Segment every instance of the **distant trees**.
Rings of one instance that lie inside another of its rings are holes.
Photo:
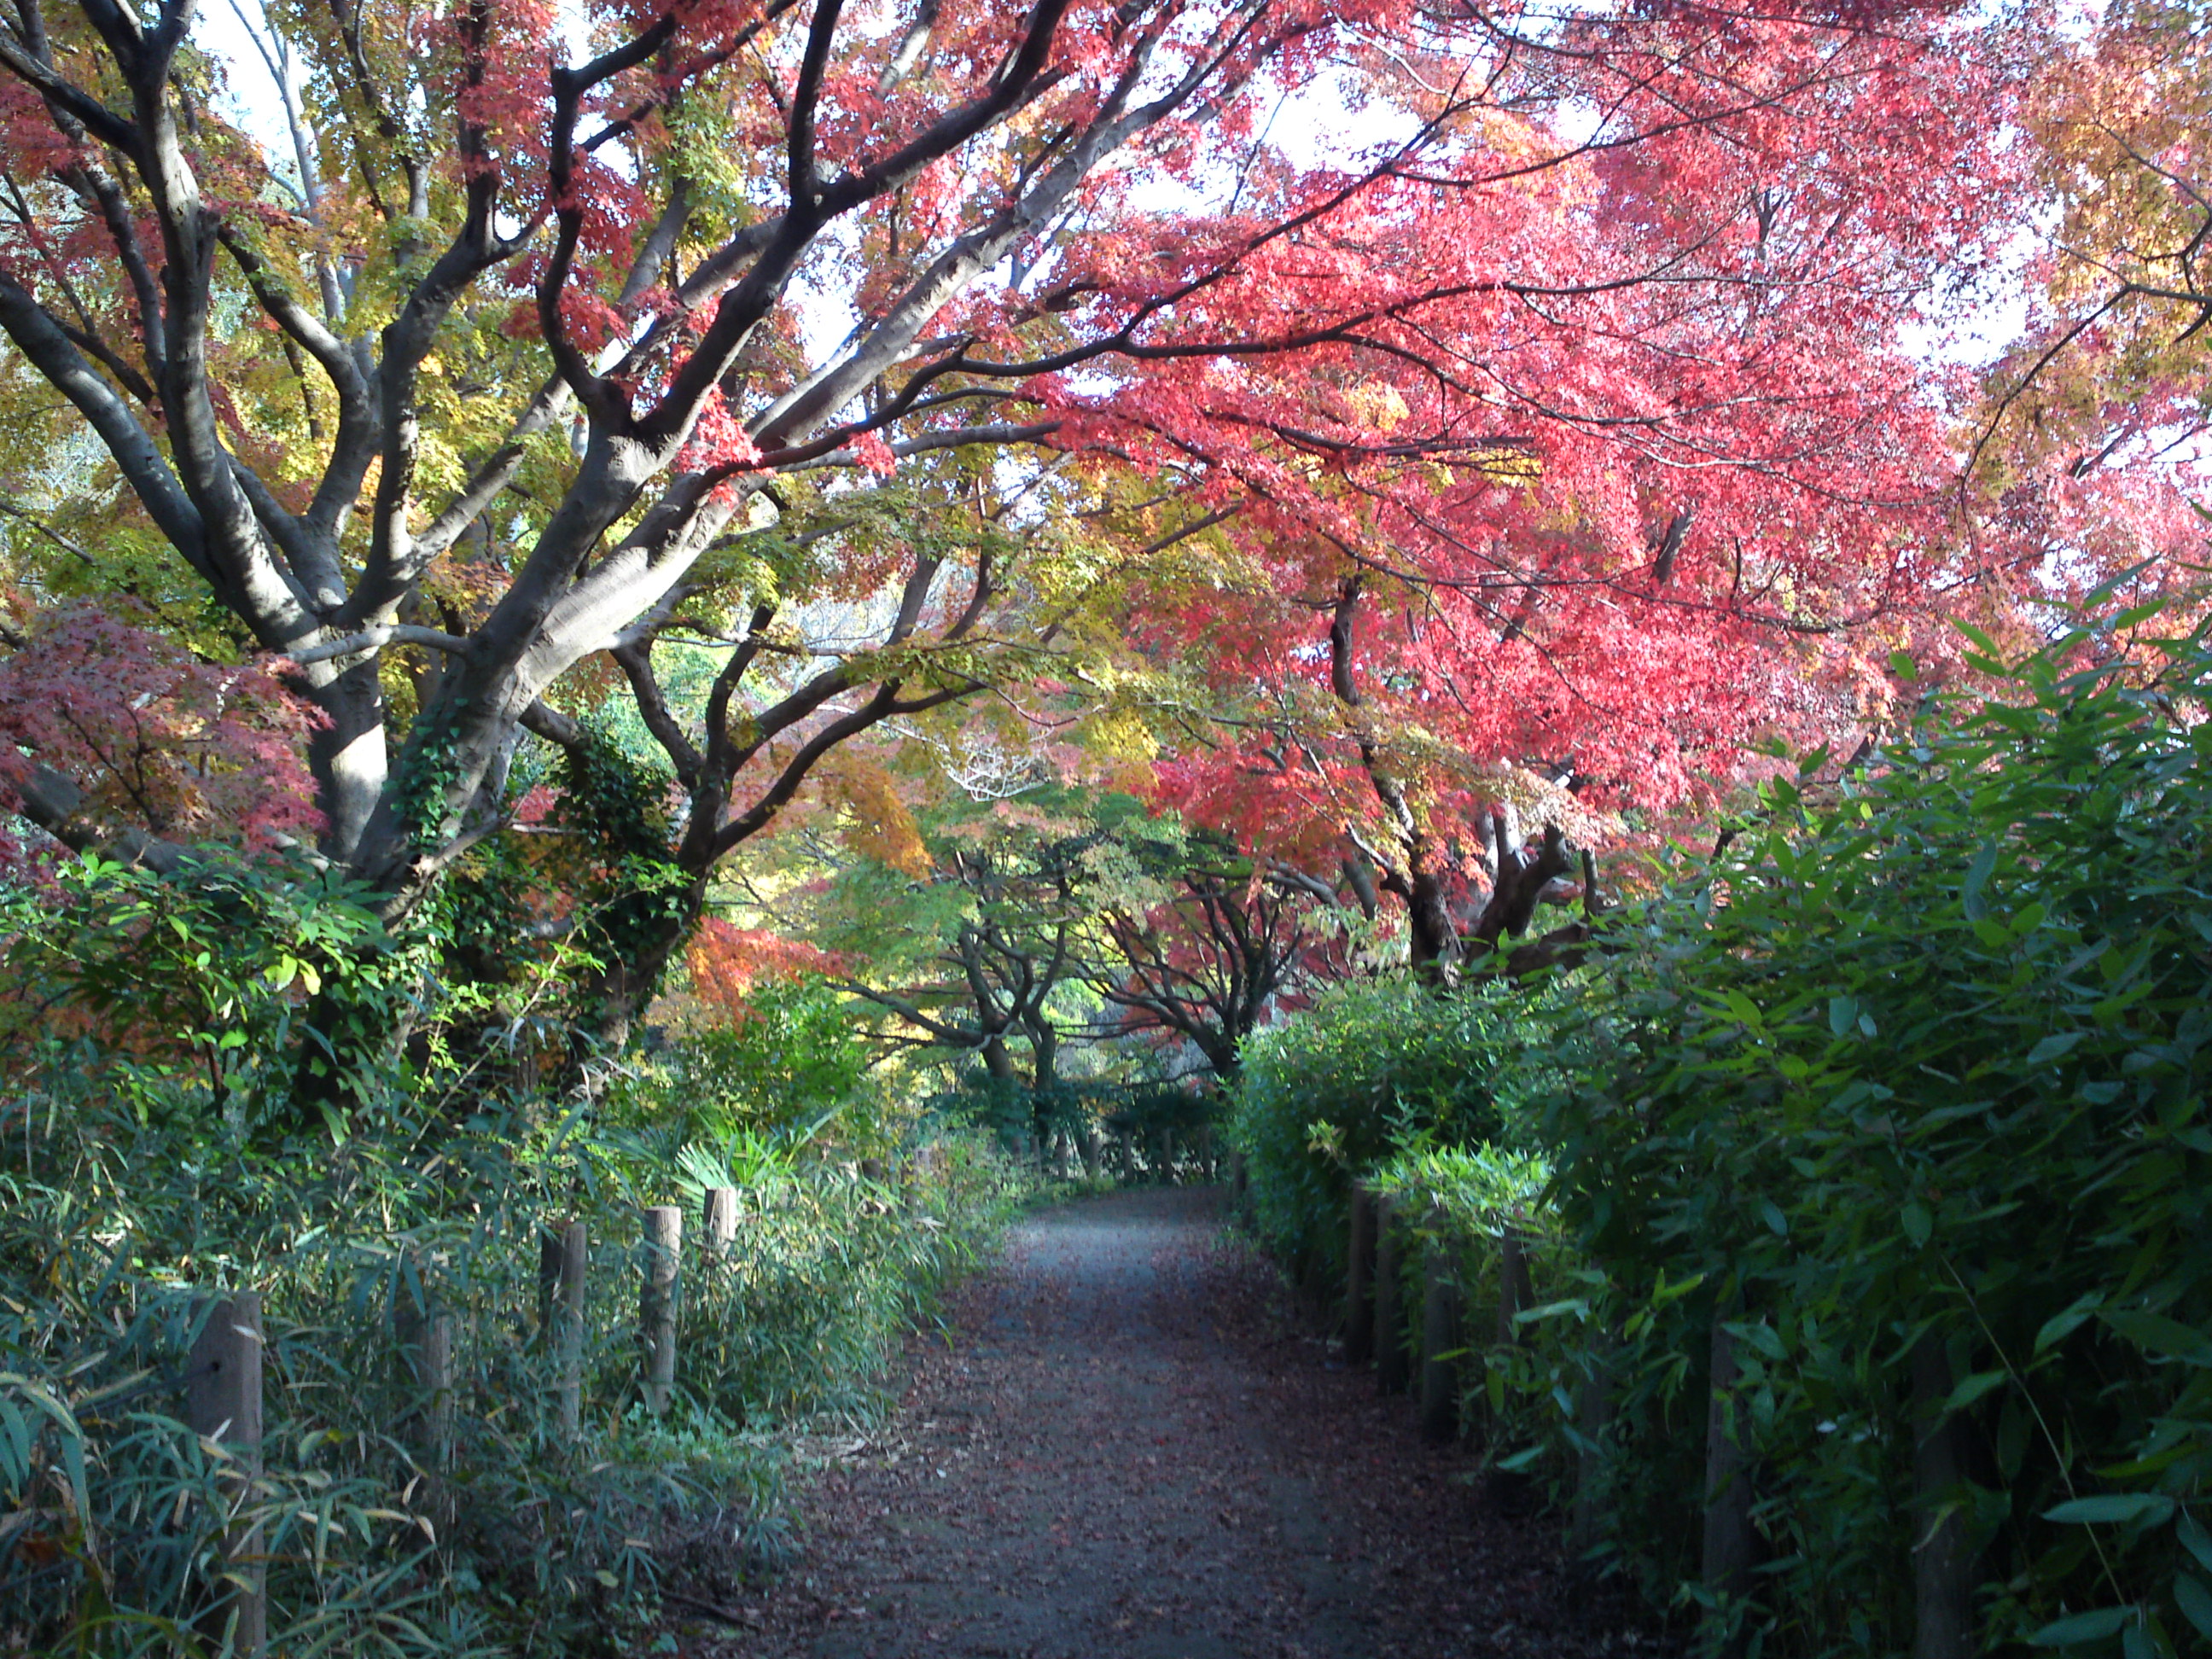
[[[881,834],[853,821],[838,848],[817,843],[818,862],[785,874],[777,921],[832,949],[839,983],[882,1017],[883,1040],[893,1048],[932,1050],[1001,1084],[1037,1092],[1097,1077],[1233,1078],[1241,1042],[1312,975],[1345,972],[1349,958],[1340,905],[1324,886],[1285,871],[1271,877],[1221,838],[1150,812],[1139,799],[1110,790],[1042,782],[1012,799],[924,801],[913,821],[921,857],[892,866]],[[1071,1073],[1064,1063],[1076,1050],[1093,1050]]]
[[[1073,866],[1065,844],[1007,836],[991,843],[953,848],[931,878],[957,896],[947,932],[933,941],[934,949],[898,989],[848,980],[848,989],[897,1017],[895,1029],[919,1043],[975,1057],[994,1082],[1017,1080],[1016,1044],[1026,1044],[1028,1062],[1020,1081],[1034,1091],[1049,1090],[1057,1081],[1066,1012],[1054,1006],[1056,994],[1077,981],[1081,957]]]
[[[1342,972],[1346,965],[1338,915],[1343,902],[1328,885],[1286,870],[1270,871],[1220,837],[1169,822],[1148,835],[1125,837],[1110,872],[1095,890],[1097,915],[1090,982],[1104,1004],[1121,1012],[1123,1031],[1148,1033],[1189,1045],[1215,1081],[1226,1085],[1237,1077],[1245,1040],[1277,1012],[1279,999],[1299,999],[1314,975]]]

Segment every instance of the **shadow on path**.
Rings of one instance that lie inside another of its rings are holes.
[[[744,1598],[743,1633],[695,1626],[685,1652],[817,1659],[1336,1659],[1336,1656],[1571,1655],[1638,1651],[1640,1644],[1562,1590],[1553,1529],[1492,1513],[1470,1483],[1471,1458],[1419,1445],[1406,1403],[1376,1399],[1372,1376],[1332,1366],[1326,1346],[1285,1319],[1277,1275],[1224,1230],[1210,1191],[1133,1190],[1038,1213],[1013,1231],[1004,1259],[955,1300],[952,1341],[915,1342],[908,1393],[884,1432],[832,1466],[804,1498],[805,1559],[763,1596]]]

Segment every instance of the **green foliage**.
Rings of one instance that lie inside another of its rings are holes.
[[[908,1168],[904,1187],[872,1176],[852,1163],[820,1161],[756,1136],[739,1136],[724,1155],[697,1146],[685,1148],[680,1190],[696,1201],[708,1186],[737,1186],[738,1252],[702,1263],[682,1314],[679,1340],[687,1384],[702,1404],[735,1421],[792,1421],[826,1413],[860,1421],[875,1414],[878,1372],[890,1342],[915,1314],[917,1287],[933,1285],[973,1258],[977,1215],[1001,1215],[1021,1191],[1008,1165],[980,1140],[958,1137],[938,1142],[925,1165]],[[969,1212],[965,1223],[950,1232],[942,1224],[949,1208]]]
[[[551,862],[577,928],[577,944],[604,964],[643,963],[667,946],[671,915],[688,922],[698,911],[695,879],[672,861],[669,803],[672,781],[666,773],[637,758],[603,732],[592,730],[585,743],[563,751],[552,821],[573,835]]]
[[[89,866],[63,872],[57,894],[10,899],[9,1074],[0,1119],[0,1648],[127,1654],[191,1654],[227,1512],[221,1449],[185,1431],[179,1376],[204,1297],[234,1288],[264,1292],[267,1336],[265,1465],[245,1503],[269,1544],[272,1651],[306,1654],[613,1653],[634,1648],[668,1559],[719,1551],[723,1571],[788,1554],[778,1501],[789,1430],[868,1417],[888,1346],[1018,1194],[1009,1167],[981,1146],[940,1146],[902,1191],[861,1173],[848,1116],[816,1137],[767,1129],[850,1096],[858,1061],[844,1061],[819,999],[796,998],[755,1033],[752,1129],[725,1115],[702,1145],[687,1115],[509,1099],[475,1060],[406,1053],[383,1033],[411,1002],[422,1031],[454,1014],[431,945],[397,945],[348,891],[269,869],[204,871],[191,881]],[[677,1401],[656,1419],[636,1388],[641,1206],[696,1197],[705,1178],[740,1188],[742,1249],[722,1260],[685,1259]],[[542,1230],[573,1216],[590,1232],[580,1436],[561,1434],[538,1274]],[[338,1106],[304,1125],[289,1112],[288,1043],[322,1006],[367,1006],[380,1022],[377,1065],[349,1069]],[[430,1309],[455,1320],[453,1437],[442,1457],[427,1443],[422,1395],[398,1358],[399,1326]],[[872,1133],[888,1148],[896,1120],[875,1113]],[[811,1031],[812,1060],[777,1046]],[[704,1075],[678,1048],[665,1069]]]
[[[1401,1209],[1425,1217],[1425,1223],[1441,1235],[1464,1240],[1495,1240],[1510,1228],[1528,1239],[1547,1235],[1552,1212],[1544,1197],[1552,1178],[1551,1164],[1543,1155],[1480,1145],[1470,1147],[1427,1147],[1399,1154],[1374,1170],[1366,1183],[1376,1194],[1403,1200]]]
[[[1569,1079],[1548,1118],[1563,1224],[1607,1284],[1600,1321],[1622,1327],[1621,1547],[1661,1578],[1684,1569],[1662,1495],[1695,1488],[1685,1456],[1702,1328],[1719,1305],[1736,1314],[1762,1483],[1759,1522],[1779,1565],[1760,1600],[1791,1650],[1882,1651],[1910,1640],[1903,1564],[1928,1516],[1910,1492],[1909,1354],[1923,1334],[1941,1344],[1985,1468],[1958,1494],[1990,1566],[1984,1608],[1992,1640],[2075,1642],[2047,1628],[2087,1609],[2112,1608],[2106,1649],[2166,1653],[2190,1624],[2183,1522],[2212,1470],[2212,1255],[2205,1214],[2212,1024],[2212,897],[2203,880],[2212,823],[2212,730],[2197,720],[2207,661],[2194,654],[2155,696],[2054,666],[2074,641],[2023,670],[2016,699],[1893,752],[1827,805],[1789,782],[1771,791],[1765,827],[1667,892],[1623,936],[1633,947],[1554,1038]]]
[[[103,1030],[112,1041],[97,1055],[102,1076],[143,1115],[182,1097],[198,1099],[245,1123],[276,1117],[303,1082],[314,1092],[333,1133],[342,1132],[347,1109],[380,1099],[392,1079],[387,1036],[413,1004],[426,966],[418,949],[386,933],[363,890],[333,875],[273,860],[210,858],[167,876],[88,856],[55,868],[51,888],[0,888],[0,931],[9,941],[0,974],[0,1042],[14,1047],[46,1031]],[[204,1085],[204,1094],[175,1093],[178,1082]]]
[[[1249,1042],[1227,1132],[1245,1158],[1255,1223],[1263,1240],[1286,1260],[1333,1268],[1340,1259],[1351,1182],[1405,1149],[1515,1142],[1529,1113],[1525,1098],[1535,1084],[1517,1048],[1515,1002],[1494,988],[1474,988],[1443,1000],[1407,979],[1335,985],[1299,1018],[1261,1030]]]
[[[646,1414],[635,1392],[639,1206],[682,1193],[671,1142],[501,1115],[441,1136],[439,1157],[418,1168],[400,1142],[295,1142],[276,1152],[179,1112],[150,1126],[67,1081],[70,1055],[58,1055],[40,1093],[15,1100],[0,1180],[0,1505],[30,1522],[6,1542],[0,1621],[47,1641],[75,1628],[117,1653],[176,1651],[165,1630],[198,1606],[222,1513],[210,1449],[183,1431],[176,1384],[199,1292],[230,1285],[263,1289],[267,1304],[267,1470],[251,1502],[273,1544],[270,1588],[277,1650],[402,1653],[605,1651],[650,1609],[666,1548],[722,1517],[755,1557],[781,1550],[779,1425],[866,1418],[886,1346],[930,1288],[964,1260],[1012,1190],[1000,1164],[970,1155],[941,1157],[911,1209],[842,1162],[787,1157],[742,1189],[741,1251],[714,1262],[686,1257],[678,1400],[664,1419]],[[592,1237],[581,1437],[564,1440],[551,1419],[555,1373],[538,1321],[538,1230],[556,1214],[582,1218]],[[451,1458],[439,1464],[420,1440],[421,1401],[396,1359],[395,1316],[426,1304],[456,1316],[456,1409]]]
[[[1565,1490],[1586,1469],[1598,1470],[1599,1554],[1660,1601],[1711,1601],[1696,1579],[1711,1330],[1726,1326],[1740,1370],[1731,1407],[1749,1442],[1765,1559],[1752,1600],[1708,1626],[1751,1626],[1770,1655],[1904,1653],[1913,1643],[1913,1549],[1941,1514],[1961,1516],[1980,1565],[1977,1614],[1983,1643],[2144,1656],[2197,1650],[2212,1635],[2212,1547],[2202,1522],[2212,1462],[2212,1127],[2203,1116],[2212,1080],[2212,726],[2203,720],[2212,659],[2192,644],[2154,689],[2063,668],[2080,636],[2019,669],[2006,699],[1923,731],[1827,792],[1785,780],[1717,860],[1680,862],[1646,904],[1615,919],[1609,951],[1478,1057],[1540,1162],[1463,1137],[1414,1136],[1375,1103],[1398,1091],[1395,1056],[1425,1046],[1379,1030],[1347,1043],[1341,1013],[1268,1036],[1237,1117],[1262,1229],[1283,1249],[1327,1248],[1342,1230],[1341,1181],[1367,1165],[1451,1251],[1479,1324],[1472,1387],[1496,1462]],[[1938,1413],[1963,1430],[1968,1473],[1952,1491],[1915,1492],[1914,1351],[1948,1372]],[[1535,1300],[1504,1346],[1487,1337],[1501,1225],[1510,1218],[1533,1261]],[[1382,1057],[1364,1094],[1341,1083],[1346,1050]],[[1459,1011],[1412,1004],[1402,1021],[1450,1030]]]
[[[802,1137],[827,1117],[839,1117],[839,1141],[878,1150],[877,1109],[864,1085],[870,1055],[842,994],[817,979],[762,982],[747,997],[744,1016],[734,1024],[690,1031],[668,1054],[648,1060],[617,1094],[617,1107],[650,1121],[678,1128],[685,1139],[720,1142],[744,1133],[782,1139]]]
[[[539,876],[514,843],[514,837],[494,837],[467,853],[436,886],[428,924],[440,941],[446,970],[457,981],[500,987],[526,982],[552,953],[530,939],[532,924],[538,921]]]

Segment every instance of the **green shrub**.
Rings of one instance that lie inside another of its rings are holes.
[[[2016,700],[1889,752],[1827,805],[1787,783],[1771,792],[1765,823],[1622,931],[1633,947],[1559,1032],[1567,1082],[1547,1119],[1565,1224],[1610,1283],[1602,1322],[1623,1324],[1620,1546],[1658,1581],[1686,1573],[1665,1494],[1696,1489],[1689,1457],[1707,1324],[1718,1310],[1735,1326],[1761,1478],[1759,1522],[1774,1560],[1759,1600],[1776,1644],[1791,1651],[1899,1651],[1911,1643],[1911,1550],[1932,1518],[1911,1492],[1910,1358],[1923,1336],[1942,1349],[1982,1466],[1956,1493],[1987,1565],[1982,1612],[1993,1645],[2102,1629],[2106,1648],[2165,1654],[2192,1628],[2212,1638],[2212,1593],[2187,1516],[2212,1469],[2212,1231],[2206,1228],[2212,1079],[2212,729],[2198,718],[2207,662],[2196,656],[2154,694],[2031,663]]]
[[[1413,1146],[1373,1171],[1449,1249],[1475,1304],[1472,1340],[1493,1462],[1535,1474],[1559,1500],[1586,1469],[1597,1474],[1598,1553],[1662,1602],[1713,1602],[1697,1579],[1712,1330],[1729,1332],[1740,1371],[1731,1407],[1749,1444],[1764,1557],[1750,1601],[1706,1620],[1708,1633],[1752,1630],[1768,1655],[1902,1654],[1914,1644],[1914,1550],[1941,1517],[1959,1517],[1978,1565],[1980,1644],[2153,1656],[2212,1643],[2212,1542],[2204,1523],[2212,1437],[2212,726],[2203,719],[2212,664],[2197,644],[2154,688],[2054,667],[2084,642],[2073,637],[2020,671],[2008,698],[1920,732],[1825,793],[1783,781],[1719,857],[1678,863],[1653,899],[1615,917],[1606,950],[1481,1054],[1510,1124],[1538,1097],[1529,1141],[1552,1169],[1543,1193],[1511,1149]],[[1280,1249],[1332,1243],[1342,1229],[1341,1182],[1404,1131],[1372,1102],[1398,1093],[1397,1056],[1425,1045],[1331,1013],[1271,1036],[1238,1116],[1262,1228]],[[1915,1492],[1915,1358],[1966,1449],[1966,1479],[1945,1492]],[[1504,1348],[1489,1340],[1498,1226],[1509,1215],[1531,1247],[1536,1303]],[[1377,1056],[1357,1114],[1323,1116],[1346,1089],[1346,1056]],[[1460,1008],[1406,1004],[1405,1024],[1459,1030]],[[1596,1377],[1609,1405],[1597,1444],[1585,1385]]]
[[[183,1100],[250,1124],[283,1122],[302,1090],[317,1103],[313,1115],[341,1134],[352,1110],[385,1100],[398,1076],[391,1036],[419,1008],[430,961],[423,944],[389,934],[359,889],[302,865],[216,851],[170,876],[88,856],[58,864],[45,885],[0,884],[0,1050],[20,1055],[52,1032],[98,1037],[85,1056],[143,1113]]]
[[[817,979],[761,984],[748,998],[746,1016],[733,1024],[685,1032],[668,1053],[647,1062],[620,1093],[627,1107],[693,1139],[713,1140],[746,1133],[778,1136],[805,1135],[828,1116],[842,1114],[843,1138],[872,1139],[872,1102],[864,1086],[870,1056],[843,996]]]
[[[1401,1247],[1398,1306],[1407,1313],[1408,1349],[1417,1348],[1428,1250],[1443,1251],[1443,1268],[1458,1291],[1463,1310],[1461,1421],[1483,1424],[1502,1461],[1518,1469],[1536,1458],[1516,1462],[1502,1454],[1553,1431],[1557,1419],[1550,1387],[1562,1386],[1570,1400],[1579,1393],[1566,1374],[1576,1364],[1572,1332],[1553,1322],[1562,1306],[1544,1304],[1583,1285],[1583,1263],[1562,1236],[1557,1212],[1547,1199],[1552,1168],[1543,1155],[1486,1146],[1408,1150],[1370,1173],[1368,1188],[1392,1201]],[[1536,1292],[1538,1320],[1518,1327],[1516,1346],[1500,1349],[1495,1315],[1503,1296],[1501,1242],[1511,1232]]]
[[[1528,1115],[1527,1097],[1540,1081],[1519,1059],[1518,1010],[1511,994],[1482,986],[1443,1000],[1407,979],[1334,986],[1307,1012],[1257,1033],[1247,1046],[1227,1129],[1229,1143],[1243,1155],[1255,1228],[1268,1247],[1309,1274],[1334,1273],[1341,1266],[1351,1182],[1408,1149],[1515,1142]]]

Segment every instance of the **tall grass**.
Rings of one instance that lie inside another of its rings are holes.
[[[116,1089],[115,1058],[87,1045],[49,1047],[0,1100],[0,1649],[144,1655],[210,1651],[191,1631],[216,1592],[221,1536],[241,1517],[263,1528],[273,1652],[392,1656],[623,1652],[649,1620],[672,1560],[738,1572],[785,1552],[779,1500],[791,1427],[868,1416],[888,1344],[978,1247],[1018,1192],[1012,1170],[986,1148],[957,1141],[912,1165],[918,1185],[872,1179],[825,1138],[692,1143],[644,1113],[616,1126],[522,1103],[489,1102],[457,1122],[451,1102],[384,1101],[375,1132],[271,1139],[187,1086]],[[191,1434],[181,1420],[183,1364],[210,1293],[252,1289],[265,1297],[265,1430],[261,1474],[246,1486],[226,1479],[226,1449]],[[720,1261],[686,1249],[677,1400],[659,1417],[637,1390],[641,1206],[696,1200],[702,1176],[728,1176],[742,1190],[737,1249]],[[552,1410],[556,1361],[539,1325],[538,1238],[553,1218],[580,1218],[591,1233],[581,1433],[564,1437]],[[431,1308],[454,1316],[454,1400],[449,1451],[429,1444],[421,1395],[399,1358],[395,1322]]]

